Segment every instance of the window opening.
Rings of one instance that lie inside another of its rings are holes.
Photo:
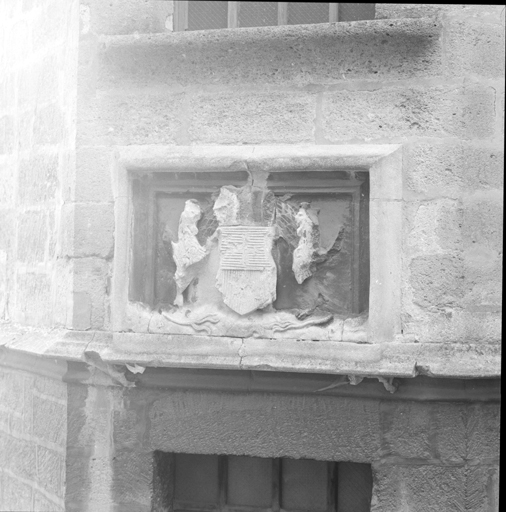
[[[323,23],[329,22],[333,23],[343,21],[371,20],[375,18],[375,3],[324,3],[302,2],[269,2],[203,1],[176,0],[174,14],[174,31],[180,31],[207,30],[229,28],[238,28],[268,26]]]
[[[366,512],[370,510],[372,491],[372,474],[371,465],[351,462],[330,462],[305,459],[273,459],[244,456],[224,456],[155,452],[154,467],[153,511],[172,510],[176,512],[190,511],[195,512],[213,511],[242,512]]]

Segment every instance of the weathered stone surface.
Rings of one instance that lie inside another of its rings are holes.
[[[15,478],[3,472],[0,472],[3,491],[3,499],[2,506],[7,510],[14,512],[16,511],[23,512],[32,508],[32,487],[26,483]]]
[[[432,449],[430,436],[431,416],[431,406],[426,404],[418,403],[410,403],[402,404],[391,402],[383,402],[380,407],[382,431],[382,449],[384,455],[390,455],[402,457],[407,459],[412,458],[418,458],[429,459],[432,455]]]
[[[112,200],[111,150],[108,148],[93,146],[91,147],[82,147],[77,150],[76,157],[76,168],[75,185],[73,188],[73,200],[80,202],[111,202]]]
[[[413,259],[410,264],[411,278],[411,283],[413,287],[415,303],[425,308],[429,308],[433,310],[441,310],[458,306],[464,294],[464,275],[463,258],[453,255],[431,255],[429,256],[421,256]]]
[[[366,79],[390,76],[400,78],[439,76],[442,72],[441,25],[432,18],[413,20],[395,20],[349,23],[247,28],[238,31],[184,32],[169,34],[129,36],[109,38],[99,60],[99,82],[104,88],[114,84],[161,84],[171,86],[202,85],[291,84],[297,85],[338,83],[349,79]]]
[[[35,396],[33,397],[34,420],[34,427],[33,432],[34,436],[46,441],[48,441],[64,448],[66,443],[66,406],[51,400]]]
[[[64,461],[63,457],[59,454],[40,445],[36,447],[37,449],[37,480],[40,486],[50,493],[63,498],[64,490],[64,483],[61,479],[61,465]]]
[[[48,275],[41,273],[18,271],[16,278],[16,285],[14,299],[10,307],[10,311],[12,320],[22,324],[43,327],[49,327],[51,320],[52,301],[51,290],[51,279]]]
[[[21,204],[36,204],[55,199],[55,195],[59,185],[58,172],[58,155],[56,152],[44,153],[34,153],[29,159],[19,161],[18,176],[18,197]]]
[[[410,143],[405,145],[405,154],[408,163],[405,168],[404,181],[405,190],[424,197],[424,198],[442,196],[446,197],[459,198],[464,194],[482,189],[487,190],[502,188],[504,181],[504,152],[502,147],[487,146],[470,143],[444,141],[443,143],[423,142]]]
[[[480,512],[489,512],[499,510],[498,489],[499,466],[477,465],[479,466],[468,466],[466,472],[466,510]]]
[[[40,262],[44,262],[46,258],[46,248],[48,235],[47,216],[46,211],[30,211],[20,215],[17,225],[18,240],[17,249],[17,259],[22,262],[31,264],[35,264]]]
[[[72,245],[68,249],[67,255],[75,257],[93,257],[108,258],[112,256],[114,239],[114,209],[113,204],[107,203],[96,204],[90,203],[74,203],[64,210],[69,231],[65,235],[71,238],[65,242]]]
[[[276,93],[264,94],[255,92],[246,94],[228,93],[199,95],[191,101],[191,122],[189,134],[193,143],[231,144],[236,143],[263,144],[276,143],[304,143],[314,140],[314,123],[316,103],[315,95],[296,93]]]
[[[74,296],[74,304],[72,325],[75,329],[86,330],[91,328],[98,329],[103,328],[107,318],[107,314],[106,310],[107,306],[106,297],[107,293],[109,270],[109,264],[105,260],[97,258],[79,258],[74,263],[74,271],[75,277],[73,290]]]
[[[462,462],[466,457],[466,426],[468,419],[468,408],[462,404],[454,403],[439,403],[432,407],[431,427],[433,446],[436,458],[446,462]]]
[[[413,512],[425,512],[429,510],[439,510],[447,512],[460,512],[465,509],[465,467],[423,465],[414,465],[404,466],[382,465],[373,469],[375,476],[375,485],[373,489],[373,499],[371,507],[371,512],[387,512],[397,510],[409,510]]]
[[[33,144],[37,145],[58,144],[64,137],[66,133],[66,122],[64,114],[60,107],[55,104],[50,104],[43,107],[38,107],[33,122]]]
[[[176,271],[174,277],[177,287],[177,292],[175,304],[179,306],[183,306],[183,293],[194,279],[197,277],[199,269],[202,267],[202,261],[208,254],[205,247],[201,245],[197,238],[198,229],[197,224],[203,213],[197,200],[187,200],[179,221],[177,242],[172,242],[172,253],[176,267]]]
[[[121,90],[98,94],[95,100],[83,100],[78,103],[78,116],[77,139],[79,145],[111,145],[118,144],[122,145],[135,144],[174,144],[177,140],[183,116],[184,94],[168,94],[149,90],[126,93]]]
[[[472,18],[463,19],[455,19],[449,18],[446,24],[445,49],[445,56],[447,64],[447,73],[454,76],[480,75],[489,78],[499,78],[504,76],[505,66],[505,54],[504,27],[499,24],[495,25],[478,22]]]
[[[277,395],[265,395],[265,399],[260,402],[254,395],[244,395],[203,393],[191,394],[175,392],[154,402],[149,413],[151,425],[151,448],[167,451],[198,453],[222,453],[268,457],[316,458],[322,460],[353,460],[366,463],[377,456],[379,449],[379,414],[377,402],[366,400],[360,402],[341,398]],[[195,425],[195,429],[188,431],[188,424]]]
[[[140,2],[136,0],[114,0],[103,3],[101,0],[88,0],[86,5],[89,10],[89,25],[88,30],[97,34],[117,34],[150,33],[163,32],[167,31],[166,26],[167,17],[172,14],[173,10],[172,2],[162,2],[155,0],[148,0]],[[83,32],[83,26],[81,26],[81,32]]]
[[[323,115],[323,136],[329,141],[342,143],[343,141],[366,142],[373,140],[401,141],[414,136],[446,137],[451,136],[466,139],[485,139],[494,136],[494,90],[490,87],[470,85],[465,87],[456,86],[420,87],[399,88],[395,87],[356,91],[341,91],[324,94],[322,111]]]
[[[486,459],[498,461],[499,453],[499,436],[497,435],[500,423],[500,407],[496,404],[482,404],[474,406],[470,410],[467,425],[467,458],[474,460],[481,460]]]

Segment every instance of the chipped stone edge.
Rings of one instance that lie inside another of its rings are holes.
[[[127,333],[121,332],[81,331],[29,329],[24,327],[0,325],[0,365],[5,357],[5,353],[13,352],[57,360],[89,362],[93,358],[107,365],[137,365],[141,367],[164,367],[271,371],[332,374],[385,379],[398,378],[412,378],[418,375],[452,378],[497,378],[501,376],[501,344],[427,343],[392,343],[370,344],[275,340],[230,338],[222,337]]]

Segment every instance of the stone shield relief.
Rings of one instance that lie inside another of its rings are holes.
[[[362,315],[367,306],[358,299],[360,282],[357,278],[360,232],[356,216],[360,211],[358,191],[363,181],[350,179],[338,189],[303,190],[289,193],[279,187],[273,190],[264,182],[261,186],[245,185],[222,185],[212,193],[187,191],[183,194],[162,194],[157,196],[156,221],[158,232],[153,269],[154,283],[151,299],[138,302],[139,310],[151,304],[152,312],[147,330],[166,333],[267,337],[298,337],[302,339],[330,339],[340,327],[344,318]]]

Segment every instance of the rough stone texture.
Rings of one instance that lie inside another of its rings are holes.
[[[171,1],[149,0],[115,0],[104,2],[100,0],[84,0],[81,4],[81,33],[85,34],[90,31],[99,34],[115,34],[150,33],[163,32],[167,31],[166,24],[167,18],[173,13],[173,6]]]
[[[74,189],[73,192],[73,199],[78,202],[109,202],[113,201],[112,192],[111,159],[111,152],[108,148],[92,146],[92,147],[80,147],[76,154],[77,166]]]
[[[66,406],[67,401],[66,384],[54,378],[33,374],[17,369],[0,366],[0,509],[12,511],[42,510],[63,511],[63,500],[65,489]]]
[[[401,141],[414,137],[458,137],[464,139],[486,139],[494,136],[494,88],[468,85],[467,86],[409,87],[376,88],[365,91],[342,91],[325,94],[322,108],[324,121],[323,128],[324,137],[331,142],[351,141],[356,142],[382,141],[387,140],[392,142]]]
[[[0,200],[2,207],[0,224],[7,224],[9,231],[9,245],[0,247],[0,318],[32,325],[54,325],[57,316],[54,311],[62,297],[57,298],[55,272],[61,255],[58,251],[59,245],[60,217],[57,213],[62,191],[66,189],[73,169],[63,157],[75,143],[75,100],[77,60],[78,17],[79,1],[54,0],[42,2],[2,2],[0,9],[0,66],[2,70],[0,89],[0,166],[9,178],[0,191],[11,199],[4,211],[4,198]],[[71,295],[65,289],[64,300],[71,301]],[[14,226],[9,226],[11,219],[16,219]]]
[[[171,144],[175,143],[180,127],[184,99],[184,95],[180,94],[169,95],[147,90],[140,94],[126,93],[121,90],[106,94],[99,94],[95,101],[83,100],[79,104],[78,134],[77,141],[79,145],[110,145],[117,144],[121,145],[138,144]]]
[[[464,510],[473,510],[466,508],[465,490],[465,479],[466,471],[464,466],[453,467],[449,466],[425,465],[377,465],[374,471],[375,486],[371,508],[372,512],[384,512],[398,510],[409,510],[413,512],[421,512],[441,510],[447,512],[460,512]]]
[[[191,101],[191,121],[190,136],[193,143],[207,144],[212,143],[230,144],[235,143],[301,143],[308,142],[313,139],[313,123],[316,105],[315,96],[298,94],[280,94],[276,93],[264,94],[253,93],[239,95],[229,93],[217,95],[201,95]]]
[[[296,85],[339,83],[348,80],[440,76],[443,71],[442,65],[441,24],[432,18],[417,20],[391,20],[372,23],[362,22],[275,27],[247,28],[234,32],[222,30],[205,33],[199,31],[166,35],[145,35],[108,38],[99,62],[99,82],[105,89],[114,84],[158,84],[166,86],[217,85],[271,84]]]
[[[449,141],[436,144],[432,142],[422,141],[405,145],[407,158],[406,173],[404,178],[405,194],[412,193],[421,198],[444,197],[458,198],[467,193],[472,193],[478,190],[501,190],[504,182],[504,148],[493,146],[473,143]]]

